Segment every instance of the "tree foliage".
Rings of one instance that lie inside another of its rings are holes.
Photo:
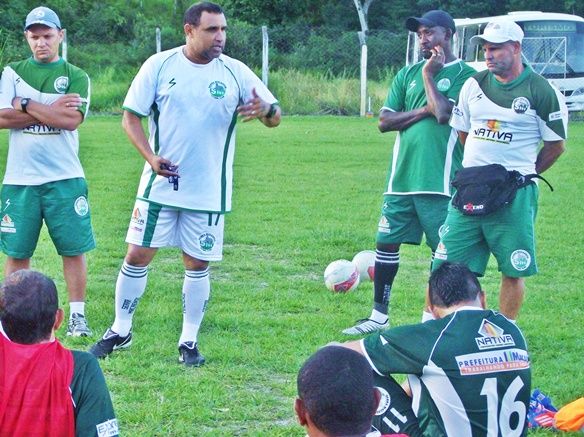
[[[155,48],[155,28],[160,27],[162,35],[162,48],[166,49],[183,43],[182,15],[194,0],[109,0],[103,3],[92,0],[44,0],[42,4],[55,9],[68,33],[70,59],[90,71],[113,66],[117,68],[136,68]],[[323,41],[323,52],[332,52],[352,37],[344,34],[362,30],[353,0],[224,0],[220,3],[225,9],[229,27],[228,50],[238,57],[241,51],[254,51],[248,56],[255,59],[260,55],[256,46],[259,42],[258,27],[264,25],[279,31],[281,53],[287,52],[286,45],[294,51],[295,32],[306,33],[305,29],[327,28],[333,36],[329,42]],[[428,10],[438,8],[450,11],[454,17],[473,17],[504,14],[513,10],[537,10],[584,15],[584,2],[580,0],[560,0],[552,3],[547,0],[485,0],[479,1],[451,0],[376,0],[370,4],[367,21],[369,29],[394,33],[405,33],[404,23],[407,16],[418,16]],[[22,30],[26,14],[39,4],[38,0],[0,0],[0,47],[3,47],[2,61],[29,56],[29,50],[23,40]],[[337,60],[346,57],[347,52],[342,50],[336,54]],[[309,53],[312,49],[298,46],[298,52]],[[284,37],[286,28],[290,33]]]

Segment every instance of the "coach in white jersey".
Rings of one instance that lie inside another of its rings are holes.
[[[28,269],[44,222],[63,264],[63,274],[69,295],[70,313],[67,335],[86,336],[91,334],[85,318],[85,302],[87,271],[84,253],[94,248],[95,244],[91,225],[87,186],[79,156],[78,126],[83,122],[89,108],[90,80],[86,73],[59,56],[59,47],[64,35],[59,17],[53,10],[42,6],[33,9],[26,17],[23,33],[33,55],[28,59],[12,62],[4,68],[0,81],[0,129],[10,129],[8,155],[1,196],[2,209],[0,230],[2,250],[7,256],[4,271],[6,276],[18,270]]]
[[[235,126],[239,112],[245,122],[258,118],[266,127],[276,127],[280,124],[281,111],[275,98],[252,71],[241,62],[223,54],[226,37],[226,20],[221,6],[208,2],[193,4],[184,15],[185,45],[152,56],[144,64],[133,81],[124,103],[123,126],[131,141],[146,161],[127,235],[128,251],[116,283],[115,322],[90,350],[96,357],[105,357],[114,350],[130,346],[132,335],[132,317],[138,302],[146,287],[147,267],[160,247],[175,246],[181,248],[185,271],[183,287],[183,326],[179,341],[179,361],[188,366],[201,366],[205,360],[198,350],[197,337],[210,294],[209,261],[219,261],[222,257],[224,214],[231,210]],[[146,136],[140,120],[148,115],[150,138]]]
[[[498,163],[509,171],[517,171],[522,175],[539,174],[549,169],[563,152],[567,133],[568,111],[562,94],[521,60],[521,47],[523,32],[519,25],[509,20],[489,22],[483,35],[472,37],[482,44],[488,69],[476,74],[465,83],[460,93],[458,104],[453,111],[450,123],[457,130],[464,146],[463,167],[479,167]],[[532,182],[519,189],[514,200],[498,210],[487,215],[475,216],[467,215],[450,205],[434,262],[434,268],[445,260],[466,263],[475,274],[483,275],[491,252],[495,255],[502,276],[500,295],[500,311],[512,320],[517,318],[525,293],[524,277],[537,273],[534,223],[537,212],[538,186]]]
[[[432,272],[429,282],[428,300],[435,319],[415,325],[401,326],[368,336],[362,340],[342,344],[365,355],[377,376],[376,383],[382,397],[373,424],[383,434],[401,433],[411,436],[439,437],[443,436],[458,437],[485,436],[518,437],[527,435],[527,415],[531,386],[530,362],[525,339],[517,325],[499,313],[485,309],[485,296],[475,275],[465,265],[446,262]],[[407,374],[412,394],[411,399],[393,378],[394,374]]]

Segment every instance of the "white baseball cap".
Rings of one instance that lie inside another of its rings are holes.
[[[489,22],[485,28],[483,34],[473,36],[470,41],[473,43],[481,43],[488,42],[497,44],[512,41],[521,43],[524,36],[524,33],[520,26],[513,21],[506,19],[497,20]]]
[[[40,6],[32,10],[27,16],[24,29],[26,31],[30,27],[36,24],[40,24],[48,27],[57,29],[61,29],[61,24],[59,18],[56,13],[52,10],[44,6]]]

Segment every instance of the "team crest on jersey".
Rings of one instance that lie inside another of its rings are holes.
[[[512,104],[512,108],[516,113],[521,114],[525,113],[530,107],[530,103],[528,99],[524,97],[518,97],[513,100]]]
[[[378,232],[387,234],[391,233],[391,231],[389,223],[386,217],[385,216],[381,216],[381,217],[378,224]]]
[[[54,88],[58,93],[63,94],[67,92],[69,84],[69,78],[65,76],[59,76],[54,82]]]
[[[484,318],[478,331],[481,337],[476,337],[475,340],[479,349],[481,350],[485,350],[502,347],[515,346],[515,342],[511,334],[504,334],[504,330],[495,324],[485,319]]]
[[[215,244],[216,239],[215,239],[214,235],[213,235],[209,233],[203,233],[199,238],[199,242],[200,246],[203,251],[207,252],[212,250]]]
[[[527,269],[531,264],[531,256],[527,251],[519,249],[521,250],[516,250],[511,254],[510,259],[512,266],[518,271],[523,271]]]
[[[436,85],[438,90],[442,92],[444,92],[448,90],[451,86],[451,82],[450,79],[446,78],[441,78]]]
[[[376,386],[376,387],[380,394],[380,400],[377,409],[375,413],[376,416],[383,415],[389,408],[391,404],[391,397],[389,393],[383,388],[379,386]]]
[[[226,91],[226,86],[223,82],[219,81],[213,81],[209,86],[209,90],[212,97],[216,99],[221,99],[225,97]]]
[[[4,233],[16,233],[16,231],[14,223],[10,216],[6,213],[2,218],[0,227],[0,231]]]
[[[74,209],[77,214],[78,215],[82,217],[88,214],[89,210],[89,206],[87,200],[85,196],[80,196],[75,200],[74,205]]]

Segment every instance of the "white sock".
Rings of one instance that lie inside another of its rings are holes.
[[[69,302],[70,312],[70,317],[69,315],[70,319],[74,313],[77,314],[84,316],[85,315],[84,311],[85,307],[85,302],[80,301],[82,302]]]
[[[422,318],[422,323],[423,323],[430,320],[435,320],[434,314],[428,311],[423,311]]]
[[[183,322],[181,335],[179,341],[179,345],[186,342],[191,341],[196,343],[199,329],[206,309],[210,294],[210,285],[209,268],[201,271],[185,270],[185,273],[182,292],[183,306]]]
[[[388,319],[388,315],[374,309],[373,309],[371,314],[369,318],[379,323],[385,323]]]
[[[132,266],[124,262],[118,275],[115,293],[115,319],[111,329],[118,334],[123,337],[127,336],[131,329],[133,315],[137,305],[146,288],[148,271],[146,267],[138,267]]]

